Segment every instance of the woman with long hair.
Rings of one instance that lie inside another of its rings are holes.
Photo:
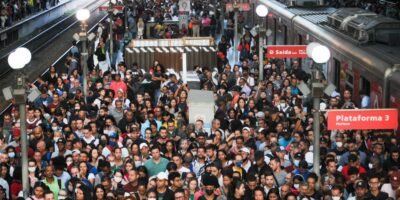
[[[31,195],[26,199],[29,200],[43,200],[44,198],[44,192],[49,189],[44,183],[40,182],[36,182],[31,192]],[[12,199],[17,199],[13,197],[12,197]]]
[[[236,108],[235,108],[237,112],[241,114],[241,116],[247,116],[247,115],[249,111],[247,106],[246,101],[244,98],[240,97],[236,105]]]
[[[220,162],[222,166],[222,168],[224,168],[231,165],[232,163],[232,161],[228,159],[227,160],[227,156],[228,156],[226,151],[224,150],[218,150],[217,155],[217,157]]]
[[[121,148],[118,147],[114,149],[115,166],[115,170],[112,171],[118,171],[122,170],[124,163],[122,157],[122,152]]]
[[[98,162],[99,154],[98,149],[94,148],[90,150],[89,157],[89,161],[91,165],[97,168],[98,166]]]
[[[86,162],[82,161],[81,161],[78,166],[79,168],[79,175],[80,179],[82,182],[83,183],[90,188],[94,188],[91,186],[93,186],[95,179],[95,177],[93,173],[89,173],[89,170],[87,165]]]
[[[172,159],[172,157],[176,152],[175,146],[173,141],[172,140],[168,140],[166,143],[165,148],[164,157],[170,160]]]
[[[185,196],[189,197],[189,200],[194,200],[195,193],[199,191],[200,190],[199,187],[198,180],[195,178],[191,178],[188,182],[186,193],[187,195]]]
[[[228,192],[228,199],[233,200],[244,200],[245,194],[245,186],[243,182],[239,180],[235,180],[237,181],[234,181],[230,188]]]
[[[90,187],[89,189],[86,185],[82,184],[80,186],[76,188],[75,196],[75,200],[92,200],[92,192],[90,192]]]
[[[168,106],[169,109],[167,111],[172,114],[176,117],[179,111],[178,107],[178,103],[176,98],[172,98],[169,103]]]
[[[93,193],[94,200],[106,200],[106,193],[104,188],[100,183],[98,186],[97,184],[95,188],[94,189],[94,195]]]
[[[258,186],[254,189],[254,200],[266,200],[267,198],[267,194],[266,196],[265,191],[262,187]]]

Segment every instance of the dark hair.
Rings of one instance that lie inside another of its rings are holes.
[[[100,184],[96,185],[93,191],[93,196],[95,200],[97,200],[96,192],[98,188],[99,190],[99,188],[103,190],[104,194],[103,192],[103,197],[101,198],[105,199],[106,195],[106,192],[104,187]]]
[[[279,194],[279,189],[277,188],[272,188],[268,191],[267,198],[268,199],[270,198],[268,197],[272,194],[275,194],[278,198],[276,199],[280,200],[281,198]]]
[[[84,197],[83,199],[86,200],[91,200],[92,198],[92,196],[90,190],[85,184],[81,184],[77,189],[78,189],[82,190]],[[75,195],[77,194],[76,192]]]
[[[308,178],[309,180],[310,178],[315,180],[315,182],[318,182],[319,177],[318,176],[316,173],[312,172],[312,174],[311,172]]]
[[[235,193],[236,189],[239,189],[241,185],[245,185],[244,184],[241,180],[235,179],[234,179],[232,183],[230,188],[229,189],[227,196],[228,198],[226,199],[235,199]]]
[[[156,197],[157,200],[158,198],[158,193],[155,188],[152,188],[148,190],[146,194],[146,198],[150,193],[155,193]]]
[[[172,172],[170,173],[169,173],[168,177],[168,181],[172,181],[176,178],[180,178],[181,176],[179,172]]]

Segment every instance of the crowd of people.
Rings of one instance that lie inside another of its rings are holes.
[[[40,97],[27,104],[27,134],[20,131],[21,117],[16,105],[1,118],[0,129],[0,199],[22,199],[22,178],[29,178],[30,192],[28,199],[35,200],[69,199],[78,200],[106,200],[110,199],[139,200],[209,200],[213,199],[224,200],[309,200],[313,199],[336,200],[377,200],[398,199],[400,195],[400,152],[398,139],[393,131],[350,130],[344,131],[327,131],[326,112],[321,112],[320,166],[314,166],[313,157],[314,140],[312,103],[308,97],[303,95],[298,87],[301,80],[306,81],[311,77],[302,70],[301,62],[293,59],[289,67],[283,60],[266,60],[264,67],[264,80],[258,80],[258,53],[253,46],[255,38],[247,30],[243,32],[239,47],[232,47],[228,38],[224,36],[218,46],[220,56],[225,58],[216,66],[200,66],[196,68],[200,80],[201,90],[214,91],[215,115],[211,121],[198,120],[189,123],[188,116],[191,110],[187,103],[191,88],[180,80],[178,75],[167,71],[165,66],[156,60],[147,72],[137,62],[130,67],[120,61],[115,69],[101,70],[93,63],[87,78],[88,86],[87,97],[84,96],[79,47],[75,45],[68,56],[64,70],[51,67],[48,73],[29,86],[40,91]],[[369,101],[355,102],[349,89],[322,98],[320,106],[326,109],[355,109],[359,107],[369,107]],[[21,137],[28,137],[28,177],[22,177],[21,160]],[[227,58],[227,51],[240,51],[240,62],[232,66]],[[99,50],[92,52],[106,54],[107,34],[99,34]],[[314,168],[319,168],[320,176],[314,173]],[[123,43],[123,37],[116,37],[118,42]],[[215,67],[219,73],[213,73]]]
[[[11,26],[16,22],[28,16],[39,12],[45,10],[58,4],[60,0],[1,0],[0,3],[0,29],[5,28]]]

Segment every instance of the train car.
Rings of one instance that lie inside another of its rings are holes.
[[[310,7],[288,6],[281,2],[273,0],[260,0],[259,2],[265,5],[269,9],[269,13],[265,22],[267,27],[273,32],[267,39],[267,45],[306,45],[312,42],[318,42],[328,47],[331,52],[331,57],[324,67],[324,72],[329,82],[335,85],[341,93],[345,89],[350,89],[353,94],[353,99],[357,102],[361,102],[361,95],[364,93],[371,97],[371,108],[381,108],[385,105],[383,97],[385,93],[390,95],[385,104],[393,108],[400,108],[400,57],[400,21],[385,17],[357,8],[350,8],[338,9],[320,6]],[[301,61],[304,66],[309,66],[311,60],[308,58]],[[390,77],[386,83],[383,77]],[[395,72],[396,68],[399,72]]]

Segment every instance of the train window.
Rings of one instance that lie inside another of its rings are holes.
[[[339,93],[340,91],[340,79],[341,65],[340,61],[335,58],[334,59],[334,67],[333,71],[334,73],[333,82],[335,86],[339,89]]]
[[[353,84],[353,75],[348,72],[346,74],[346,84],[354,85]]]
[[[288,43],[288,30],[286,25],[283,25],[283,29],[284,33],[283,36],[284,34],[284,44],[287,45]]]
[[[277,34],[279,34],[275,37],[277,37],[276,41],[277,39],[276,44],[279,45],[284,45],[284,41],[285,43],[284,39],[285,35],[284,30],[285,32],[284,28],[285,26],[281,24],[278,24],[277,29]]]
[[[346,85],[346,89],[350,90],[352,93],[353,95],[353,89],[354,87],[353,82],[353,78],[354,80],[352,72],[347,71],[346,74],[346,83],[345,81]]]

